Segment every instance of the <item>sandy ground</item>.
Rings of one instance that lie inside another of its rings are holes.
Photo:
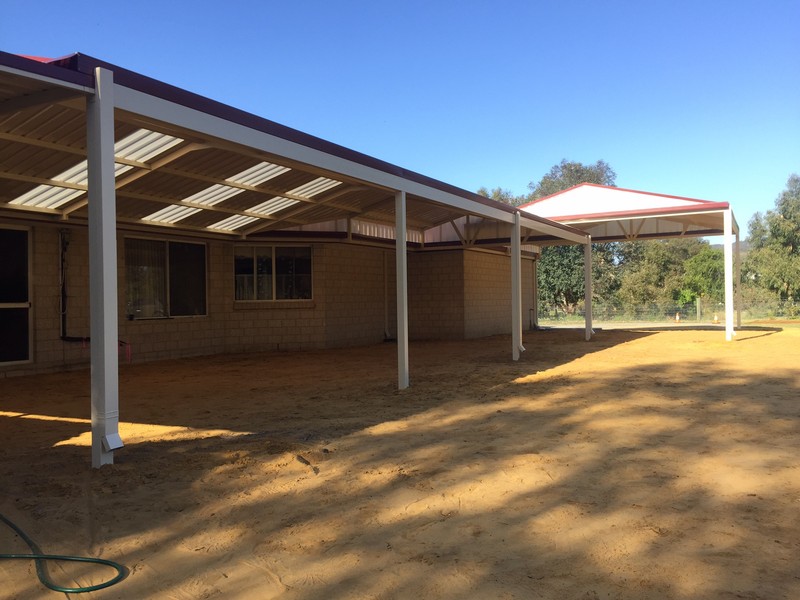
[[[101,556],[128,566],[128,579],[109,589],[74,597],[112,599],[302,599],[363,598],[400,599],[800,598],[800,328],[745,330],[730,344],[719,331],[600,331],[593,342],[583,342],[581,331],[526,332],[527,351],[519,363],[511,363],[509,337],[460,343],[416,343],[411,346],[412,388],[397,392],[394,345],[333,351],[214,357],[124,366],[121,377],[121,434],[126,443],[113,466],[89,469],[87,372],[0,380],[0,512],[17,523],[47,552]],[[21,599],[59,597],[38,584],[30,561],[0,561],[0,597]],[[55,564],[49,569],[62,586],[97,583],[110,573],[97,567]],[[0,528],[0,552],[27,551],[13,532]]]

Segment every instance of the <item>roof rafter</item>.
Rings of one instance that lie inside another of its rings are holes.
[[[348,186],[347,188],[339,190],[327,196],[316,201],[312,198],[310,203],[292,209],[283,216],[276,217],[275,221],[271,223],[260,223],[241,232],[241,235],[245,237],[269,228],[276,224],[286,221],[290,222],[296,217],[312,210],[320,206],[327,206],[334,207],[354,215],[361,214],[358,209],[348,208],[340,208],[336,206],[330,201],[336,198],[357,190]],[[361,186],[358,189],[370,189],[365,186]],[[289,194],[282,197],[291,198]],[[253,213],[252,216],[257,216]]]
[[[19,96],[0,102],[0,115],[10,114],[41,106],[54,104],[84,96],[83,94],[75,90],[61,87],[47,89],[37,92]]]

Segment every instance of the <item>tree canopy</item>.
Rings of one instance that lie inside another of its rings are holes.
[[[573,245],[547,247],[543,248],[538,268],[538,287],[541,301],[546,304],[555,306],[567,313],[572,313],[583,300],[585,293],[585,286],[583,266],[584,258],[584,247]],[[611,186],[615,185],[616,174],[608,164],[601,160],[589,165],[563,159],[559,164],[555,165],[537,182],[529,183],[530,194],[525,198],[528,202],[551,195],[583,183],[592,183]],[[593,290],[593,296],[600,299],[606,299],[614,294],[619,285],[619,278],[614,276],[614,269],[616,244],[592,244],[592,258],[593,279],[596,284]]]
[[[528,201],[539,199],[584,183],[590,183],[609,186],[615,186],[616,178],[616,172],[605,162],[599,159],[595,164],[585,165],[579,162],[563,160],[548,171],[539,182],[529,184],[530,193],[528,197]]]
[[[477,193],[486,197],[512,205],[517,206],[542,198],[584,183],[592,183],[602,185],[615,186],[616,173],[606,162],[599,160],[593,164],[585,165],[579,162],[562,159],[560,163],[555,165],[537,182],[530,182],[528,186],[530,193],[518,195],[509,190],[499,187],[491,189],[484,187],[478,188]]]
[[[491,199],[506,203],[512,206],[518,206],[528,201],[527,196],[523,195],[518,196],[509,190],[498,187],[490,190],[485,187],[482,187],[477,190],[477,193]]]
[[[764,214],[756,213],[749,224],[749,240],[750,248],[744,270],[746,278],[756,285],[767,289],[774,293],[780,301],[800,301],[800,177],[796,174],[792,174],[787,181],[786,189],[776,198],[775,207]]]

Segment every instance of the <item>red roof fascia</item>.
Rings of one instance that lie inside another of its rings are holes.
[[[17,56],[31,60],[43,63],[49,63],[53,61],[54,59],[46,57],[35,56],[31,55],[18,54]]]
[[[705,205],[699,206],[689,206],[679,207],[657,208],[632,211],[604,212],[575,215],[557,216],[548,217],[548,219],[559,221],[572,221],[594,219],[619,218],[629,218],[676,214],[685,213],[700,213],[719,210],[726,210],[730,208],[729,202],[717,202],[703,201]]]

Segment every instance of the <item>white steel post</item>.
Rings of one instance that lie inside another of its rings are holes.
[[[398,372],[398,389],[407,389],[410,383],[409,370],[408,335],[407,280],[407,251],[406,206],[406,193],[398,190],[395,194],[396,261],[397,326]]]
[[[538,269],[539,255],[532,261],[533,267],[532,266],[533,286],[533,309],[532,328],[536,330],[539,328],[539,321],[538,317],[539,303],[538,274]]]
[[[118,363],[117,264],[114,145],[114,84],[112,72],[98,67],[95,71],[95,93],[87,99],[88,214],[89,228],[90,296],[90,330],[92,466],[96,468],[113,462],[113,451],[123,446],[119,434]]]
[[[520,214],[515,212],[511,240],[511,274],[512,300],[511,304],[512,318],[512,357],[514,361],[519,360],[521,352],[525,351],[522,341],[522,304],[521,281],[521,237]]]
[[[585,337],[586,341],[591,340],[593,334],[592,303],[592,248],[591,239],[589,236],[589,240],[584,247],[584,259],[585,281]]]
[[[733,241],[732,220],[732,213],[730,208],[723,211],[724,218],[723,219],[724,238],[723,242],[724,258],[724,285],[725,307],[725,329],[726,341],[731,341],[734,335],[734,305],[733,282],[733,252],[732,245]]]

